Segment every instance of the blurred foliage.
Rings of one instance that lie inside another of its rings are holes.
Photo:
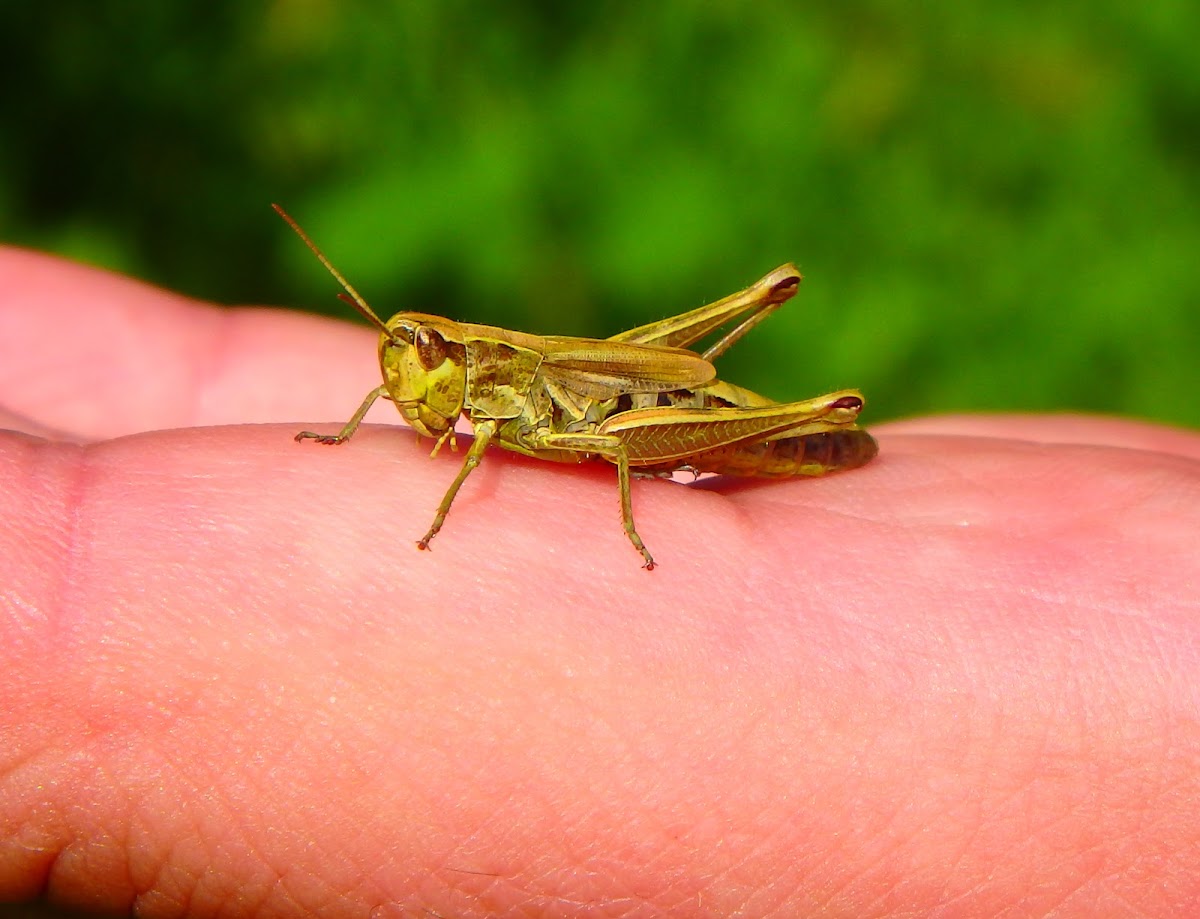
[[[869,418],[958,409],[1070,409],[1114,411],[1199,425],[1200,280],[1200,6],[1183,0],[910,4],[888,0],[735,3],[384,2],[210,0],[204,4],[149,4],[125,0],[7,4],[0,20],[5,105],[0,112],[0,239],[64,253],[216,301],[305,304],[347,316],[332,281],[266,205],[283,202],[381,313],[417,309],[532,331],[604,335],[720,297],[790,259],[807,274],[800,296],[721,361],[721,376],[784,399],[855,384],[870,396]]]

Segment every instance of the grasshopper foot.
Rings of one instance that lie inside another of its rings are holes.
[[[295,435],[294,439],[297,443],[307,439],[312,439],[321,444],[333,445],[342,443],[347,439],[339,435],[324,435],[313,432],[303,431]]]

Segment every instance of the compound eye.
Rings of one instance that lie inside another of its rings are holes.
[[[424,370],[431,371],[439,367],[447,359],[447,347],[445,339],[437,331],[423,326],[418,328],[413,338],[413,342],[419,363]]]

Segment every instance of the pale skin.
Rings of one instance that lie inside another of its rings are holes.
[[[278,311],[212,308],[91,269],[10,248],[0,254],[0,422],[0,572],[0,902],[32,898],[161,916],[687,916],[1186,915],[1200,896],[1200,436],[1131,420],[967,416],[873,426],[882,454],[870,467],[826,479],[687,488],[658,480],[633,483],[638,526],[660,565],[647,573],[621,532],[612,467],[565,468],[489,450],[428,553],[414,547],[461,459],[446,449],[435,461],[384,403],[349,444],[331,448],[291,441],[301,427],[335,431],[378,379],[371,330]]]

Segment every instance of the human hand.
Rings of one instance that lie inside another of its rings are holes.
[[[558,467],[493,450],[465,487],[430,553],[414,549],[460,460],[445,450],[435,462],[386,405],[347,447],[292,443],[301,426],[334,431],[378,379],[370,330],[282,311],[213,309],[122,279],[23,251],[0,251],[0,407],[16,432],[0,436],[0,901],[32,897],[154,915],[549,916],[1183,915],[1200,900],[1200,640],[1200,436],[1149,425],[1096,418],[966,417],[875,426],[882,455],[865,469],[821,480],[686,486],[648,480],[633,483],[638,526],[660,565],[647,573],[620,530],[614,471],[604,466]]]

